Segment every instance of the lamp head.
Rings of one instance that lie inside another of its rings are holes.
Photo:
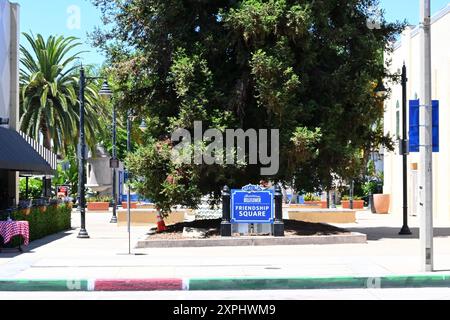
[[[113,93],[107,81],[105,80],[103,83],[101,90],[99,91],[99,95],[102,97],[109,99],[112,97]]]
[[[384,97],[386,95],[387,91],[387,90],[382,80],[380,80],[377,85],[377,86],[374,91],[375,94],[379,97]]]

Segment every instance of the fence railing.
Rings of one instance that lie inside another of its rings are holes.
[[[22,137],[44,160],[50,165],[53,170],[57,170],[57,155],[43,146],[38,143],[38,142],[21,131],[19,131],[19,133]]]

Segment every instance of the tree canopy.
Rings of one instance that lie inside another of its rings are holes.
[[[110,71],[121,94],[118,105],[125,110],[132,108],[148,122],[147,142],[129,158],[128,164],[134,173],[140,176],[140,191],[155,200],[163,211],[175,204],[196,205],[203,194],[219,195],[224,184],[236,187],[260,181],[259,166],[179,165],[172,162],[169,155],[172,146],[169,140],[172,132],[178,128],[193,129],[193,121],[203,121],[204,128],[235,128],[250,129],[275,128],[280,130],[280,171],[269,179],[293,184],[298,191],[315,191],[325,189],[331,185],[334,175],[346,178],[354,176],[362,165],[361,152],[381,143],[389,144],[389,137],[384,136],[379,124],[383,116],[383,103],[373,94],[377,81],[388,76],[382,55],[402,27],[400,23],[390,24],[380,17],[381,29],[368,28],[367,21],[373,17],[371,9],[378,3],[373,0],[91,0],[103,11],[105,27],[92,33],[93,42],[107,53]]]

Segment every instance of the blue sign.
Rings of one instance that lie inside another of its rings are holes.
[[[420,150],[420,100],[410,100],[409,113],[409,146],[410,152],[419,152]],[[439,142],[439,100],[432,100],[432,130],[433,152],[439,152],[440,147]]]
[[[240,190],[231,190],[231,222],[236,224],[241,223],[249,223],[272,224],[274,221],[274,190],[265,190],[260,187],[249,185]]]

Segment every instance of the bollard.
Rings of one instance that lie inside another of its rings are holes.
[[[228,186],[223,187],[222,196],[222,207],[223,215],[221,225],[221,236],[224,237],[231,237],[232,235],[232,226],[230,221],[231,217],[231,197],[230,190]]]
[[[280,185],[276,185],[275,190],[275,219],[273,227],[273,235],[276,237],[284,237],[284,231],[283,212],[283,206],[282,201],[283,197]]]

